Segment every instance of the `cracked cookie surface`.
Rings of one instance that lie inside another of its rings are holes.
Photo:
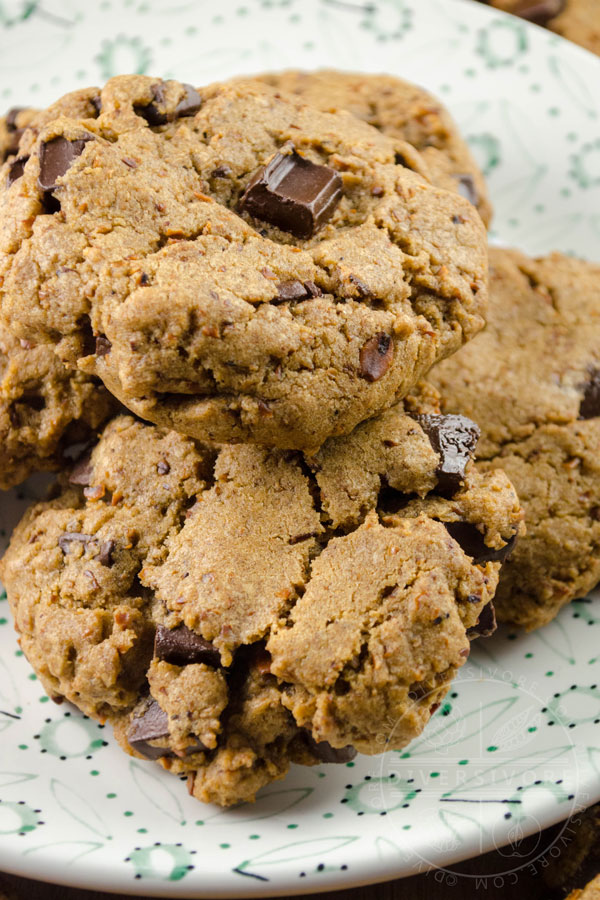
[[[278,89],[298,95],[317,108],[332,112],[344,110],[367,122],[387,136],[406,141],[420,152],[428,166],[433,184],[448,190],[460,192],[475,205],[486,225],[490,222],[492,210],[484,178],[458,128],[448,111],[438,99],[418,85],[390,75],[343,72],[332,70],[322,70],[315,72],[289,70],[279,73],[266,73],[258,77],[264,82]]]
[[[525,509],[527,533],[503,568],[495,603],[499,618],[532,628],[548,623],[566,603],[592,589],[600,579],[600,301],[600,266],[555,254],[535,261],[517,251],[490,249],[490,306],[488,326],[471,345],[437,367],[430,376],[442,393],[446,412],[459,412],[476,420],[482,432],[477,451],[480,472],[503,468],[514,484]]]
[[[24,651],[51,697],[67,697],[87,714],[109,720],[125,749],[160,762],[176,774],[191,774],[190,791],[200,799],[226,804],[252,798],[260,786],[284,775],[291,762],[342,761],[357,751],[371,753],[404,745],[422,730],[469,653],[470,639],[494,630],[492,601],[500,567],[521,527],[522,512],[513,487],[502,472],[478,473],[471,462],[473,436],[464,419],[439,415],[435,391],[424,389],[356,430],[350,438],[331,438],[315,456],[238,444],[212,451],[182,435],[120,415],[109,424],[92,452],[59,480],[52,499],[31,508],[15,532],[1,569]],[[450,439],[441,451],[434,449],[432,423]],[[456,474],[450,490],[441,473],[453,459]],[[395,726],[382,747],[381,737],[392,721]]]
[[[100,378],[124,404],[144,418],[207,441],[247,441],[314,451],[331,435],[349,433],[357,423],[399,400],[435,361],[453,352],[482,327],[487,295],[486,230],[468,200],[429,184],[426,164],[413,148],[344,113],[329,114],[258,83],[212,86],[203,90],[141,76],[124,76],[110,80],[100,94],[95,88],[64,99],[22,133],[17,168],[9,158],[2,171],[9,184],[0,194],[0,314],[19,338],[52,344],[62,360]]]

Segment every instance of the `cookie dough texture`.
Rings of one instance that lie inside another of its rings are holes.
[[[0,489],[6,489],[19,483],[35,471],[58,468],[65,463],[64,455],[71,445],[86,441],[95,436],[96,430],[119,406],[99,381],[81,372],[69,370],[57,357],[51,346],[43,344],[35,346],[25,340],[18,340],[0,325]]]
[[[374,753],[404,745],[422,730],[469,653],[470,638],[486,630],[502,555],[521,526],[522,511],[513,488],[503,472],[478,473],[470,463],[452,496],[441,496],[437,488],[439,456],[415,415],[437,412],[434,392],[428,389],[357,428],[350,439],[330,439],[315,456],[239,444],[211,451],[185,436],[121,416],[110,422],[92,453],[59,481],[52,500],[33,506],[16,530],[1,568],[23,649],[51,697],[67,697],[89,715],[109,720],[125,749],[156,759],[176,774],[190,774],[190,790],[197,798],[226,805],[253,797],[260,786],[284,775],[290,762],[348,759],[350,752]],[[470,556],[448,531],[458,521],[477,536],[488,562]]]
[[[564,37],[579,44],[594,53],[600,54],[600,5],[598,0],[491,0],[490,5],[522,17],[537,24],[545,26]]]
[[[431,377],[443,394],[445,412],[461,412],[478,422],[482,432],[477,451],[479,471],[488,472],[502,468],[514,483],[526,512],[527,533],[503,568],[495,603],[499,619],[534,628],[549,622],[566,603],[592,589],[600,578],[600,363],[600,266],[554,254],[535,261],[517,251],[490,249],[491,297],[488,326],[472,345],[435,369]]]
[[[301,96],[309,104],[327,112],[345,110],[373,126],[389,137],[406,141],[420,152],[428,167],[433,184],[451,191],[459,191],[476,206],[485,224],[489,226],[492,210],[484,178],[457,126],[448,111],[435,96],[413,83],[388,75],[376,75],[325,70],[314,72],[290,70],[279,73],[265,73],[259,79],[278,89]]]
[[[478,213],[465,198],[429,184],[426,164],[414,149],[345,113],[322,113],[294,97],[253,82],[206,87],[197,114],[178,114],[191,88],[142,76],[111,78],[99,95],[96,88],[62,100],[62,109],[85,105],[85,116],[63,113],[23,133],[19,146],[24,172],[6,188],[10,160],[5,165],[0,192],[0,314],[19,338],[52,344],[65,363],[101,378],[112,393],[141,417],[200,439],[218,442],[245,441],[311,450],[403,397],[434,362],[452,353],[482,327],[487,297],[486,233]],[[290,155],[292,147],[309,162],[334,168],[343,181],[343,194],[332,215],[309,240],[301,240],[239,210],[239,200],[252,177],[280,151]],[[71,164],[49,189],[43,172],[40,188],[40,154],[59,137],[76,148]]]

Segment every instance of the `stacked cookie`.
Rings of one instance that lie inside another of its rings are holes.
[[[483,179],[446,111],[422,90],[385,76],[286,74],[201,88],[139,76],[114,77],[104,88],[71,93],[44,112],[12,111],[0,130],[5,156],[0,204],[0,440],[5,488],[39,467],[61,470],[49,501],[33,506],[15,532],[1,568],[23,649],[49,694],[111,724],[125,749],[187,776],[193,796],[226,805],[253,798],[261,786],[284,775],[291,762],[310,764],[402,747],[423,730],[469,653],[470,640],[493,632],[496,586],[501,618],[535,627],[597,579],[594,542],[599,538],[595,418],[600,399],[592,329],[580,340],[580,321],[594,314],[596,270],[558,257],[537,263],[505,250],[492,253],[490,322],[480,338],[488,306],[487,196]],[[523,512],[509,476],[521,491],[531,531],[523,538]],[[516,305],[530,324],[526,347]],[[540,389],[523,390],[526,377],[537,379]],[[554,365],[544,364],[550,341]]]

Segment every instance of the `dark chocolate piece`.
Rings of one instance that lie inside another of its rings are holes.
[[[140,715],[132,718],[127,734],[127,739],[133,749],[150,760],[156,760],[162,757],[174,757],[178,755],[172,749],[153,746],[148,742],[168,738],[169,734],[167,713],[163,710],[155,700],[151,699],[146,703],[144,712]],[[195,737],[192,742],[180,756],[187,756],[208,749]]]
[[[198,635],[184,625],[180,625],[172,630],[160,624],[156,631],[154,648],[155,656],[162,660],[174,665],[183,666],[188,664],[201,663],[218,668],[221,663],[220,654],[213,644]]]
[[[71,544],[74,543],[79,543],[85,546],[91,541],[95,540],[94,536],[81,533],[73,532],[66,532],[58,539],[58,544],[63,553],[67,553]]]
[[[97,557],[100,564],[106,567],[111,567],[113,563],[113,552],[116,545],[114,540],[110,539],[101,543],[98,557]]]
[[[453,176],[458,181],[458,193],[469,201],[472,205],[477,206],[479,200],[479,196],[475,184],[473,176],[469,174],[462,174]]]
[[[473,421],[462,415],[415,414],[413,418],[417,421],[429,439],[432,447],[441,458],[437,468],[438,488],[441,493],[454,494],[460,487],[464,479],[467,464],[471,460],[480,436],[480,429]]]
[[[7,187],[9,187],[24,174],[24,169],[26,164],[29,159],[28,155],[23,157],[19,157],[14,160],[10,166],[7,178]]]
[[[584,386],[584,391],[579,410],[579,419],[588,419],[600,416],[600,369],[592,368],[590,371],[590,379]]]
[[[481,611],[476,625],[468,628],[466,633],[468,638],[472,640],[481,637],[487,637],[493,634],[497,627],[494,604],[490,602],[485,605]]]
[[[71,165],[83,152],[86,145],[93,138],[89,137],[71,141],[61,136],[42,144],[39,152],[40,168],[38,179],[39,186],[43,191],[50,192],[57,188],[57,179],[63,176],[68,170]]]
[[[90,486],[93,469],[90,456],[86,455],[79,460],[74,466],[69,476],[69,483],[75,485],[86,486]]]
[[[468,522],[444,522],[445,527],[451,536],[461,547],[465,553],[473,558],[475,564],[490,562],[504,562],[513,550],[517,540],[517,534],[513,535],[503,547],[498,549],[489,547],[485,544],[483,536],[476,526]]]
[[[111,351],[112,345],[110,341],[103,335],[98,335],[95,340],[95,355],[99,357],[105,356]]]
[[[529,21],[542,26],[546,25],[563,11],[565,6],[565,0],[523,0],[513,11],[515,15],[517,15]]]
[[[261,167],[250,181],[240,201],[240,209],[261,220],[269,223],[301,239],[309,238],[330,218],[342,196],[342,178],[334,169],[313,163],[294,152],[287,154],[277,153],[266,166]]]
[[[171,468],[169,463],[165,460],[161,460],[157,465],[157,473],[160,475],[165,475],[169,473]]]
[[[6,127],[9,132],[13,132],[17,130],[16,119],[19,113],[25,109],[25,107],[13,107],[7,111],[5,118]]]
[[[89,101],[96,113],[96,116],[99,116],[101,114],[102,106],[101,95],[96,95],[91,97]]]
[[[386,374],[392,364],[394,356],[394,345],[392,339],[388,334],[381,332],[368,340],[363,346],[360,351],[360,363],[359,374],[369,382],[374,382],[378,380]]]
[[[321,741],[317,742],[309,732],[306,732],[306,740],[310,749],[321,762],[326,763],[346,763],[356,758],[357,752],[352,745],[348,745],[342,748],[334,748],[326,741]]]
[[[300,301],[316,297],[321,296],[322,292],[318,286],[312,282],[301,282],[296,280],[294,281],[282,282],[277,285],[278,294],[273,302],[285,302]]]
[[[200,95],[191,84],[182,84],[185,92],[182,99],[173,110],[167,112],[164,108],[164,101],[165,93],[164,86],[161,82],[153,87],[153,101],[143,106],[135,106],[135,111],[140,115],[152,126],[158,126],[166,124],[182,117],[187,117],[195,115],[201,107],[202,100]]]
[[[220,165],[215,168],[211,173],[211,177],[216,178],[228,178],[232,173],[232,169],[227,165]]]

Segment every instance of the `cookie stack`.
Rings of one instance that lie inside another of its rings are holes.
[[[50,696],[111,724],[124,749],[187,778],[193,796],[225,806],[253,798],[261,786],[284,775],[292,761],[309,765],[402,748],[425,728],[476,638],[494,632],[495,616],[535,628],[600,579],[596,551],[600,533],[598,465],[598,268],[557,256],[534,262],[513,251],[491,251],[490,299],[486,229],[491,214],[484,181],[447,112],[427,93],[393,77],[291,73],[201,88],[137,75],[113,78],[102,88],[71,93],[45,111],[11,110],[0,127],[4,163],[0,191],[0,485],[10,487],[38,468],[61,471],[48,501],[33,506],[16,529],[1,568],[23,649]]]

